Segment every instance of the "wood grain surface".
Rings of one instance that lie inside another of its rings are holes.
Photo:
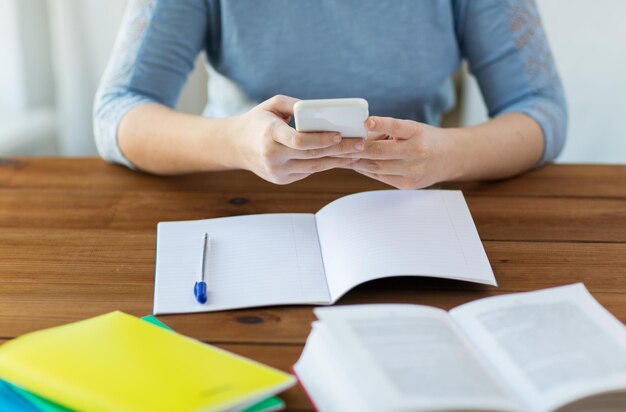
[[[172,177],[157,177],[108,164],[96,158],[0,158],[0,343],[25,333],[118,310],[142,317],[152,310],[156,224],[160,221],[209,218],[257,213],[292,212],[315,212],[334,199],[359,191],[385,189],[389,187],[346,170],[326,172],[288,186],[274,186],[245,171]],[[626,166],[550,165],[517,178],[500,182],[447,184],[439,187],[463,190],[497,279],[499,288],[428,278],[395,278],[370,282],[348,293],[338,304],[391,302],[425,304],[447,309],[469,301],[493,295],[584,282],[593,295],[619,319],[626,323]],[[300,355],[314,317],[311,306],[286,306],[158,317],[177,331],[287,371]],[[309,410],[311,406],[298,387],[283,394],[290,410]]]

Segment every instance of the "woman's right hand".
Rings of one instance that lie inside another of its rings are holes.
[[[364,143],[362,139],[342,139],[338,133],[329,132],[311,133],[300,133],[288,125],[293,113],[293,107],[298,100],[291,97],[277,95],[256,106],[248,112],[233,119],[230,138],[234,145],[236,167],[252,171],[267,181],[278,184],[286,184],[303,179],[314,173],[335,168],[344,167],[355,161],[348,155],[353,154],[358,158],[358,153],[364,150]]]

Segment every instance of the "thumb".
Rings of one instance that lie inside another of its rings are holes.
[[[287,96],[281,95],[277,95],[260,104],[264,109],[272,112],[279,116],[284,118],[288,118],[293,115],[294,107],[295,103],[299,101],[299,99]]]

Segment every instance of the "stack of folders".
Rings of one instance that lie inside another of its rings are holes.
[[[282,409],[284,405],[280,399],[272,396],[294,385],[295,381],[291,375],[175,333],[153,317],[141,319],[119,312],[114,312],[98,317],[25,335],[2,345],[0,353],[0,411],[54,412],[78,410],[85,411],[205,411],[219,410],[240,411],[270,411]]]
[[[457,307],[448,312],[432,307],[413,305],[363,305],[316,309],[317,317],[301,358],[293,367],[298,379],[318,409],[322,411],[420,411],[461,410],[502,411],[626,411],[626,328],[594,299],[581,283],[545,290],[487,298]]]

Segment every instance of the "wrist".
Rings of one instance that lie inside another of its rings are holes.
[[[471,154],[466,151],[464,142],[468,140],[470,131],[465,128],[447,128],[442,130],[443,132],[441,150],[441,154],[442,164],[445,165],[442,181],[456,181],[463,180],[467,174],[467,162]]]
[[[204,157],[206,158],[207,164],[218,164],[220,168],[225,170],[242,168],[241,165],[237,141],[239,135],[235,132],[240,129],[238,126],[238,117],[229,117],[227,118],[205,118],[204,135],[205,144],[203,150]]]

